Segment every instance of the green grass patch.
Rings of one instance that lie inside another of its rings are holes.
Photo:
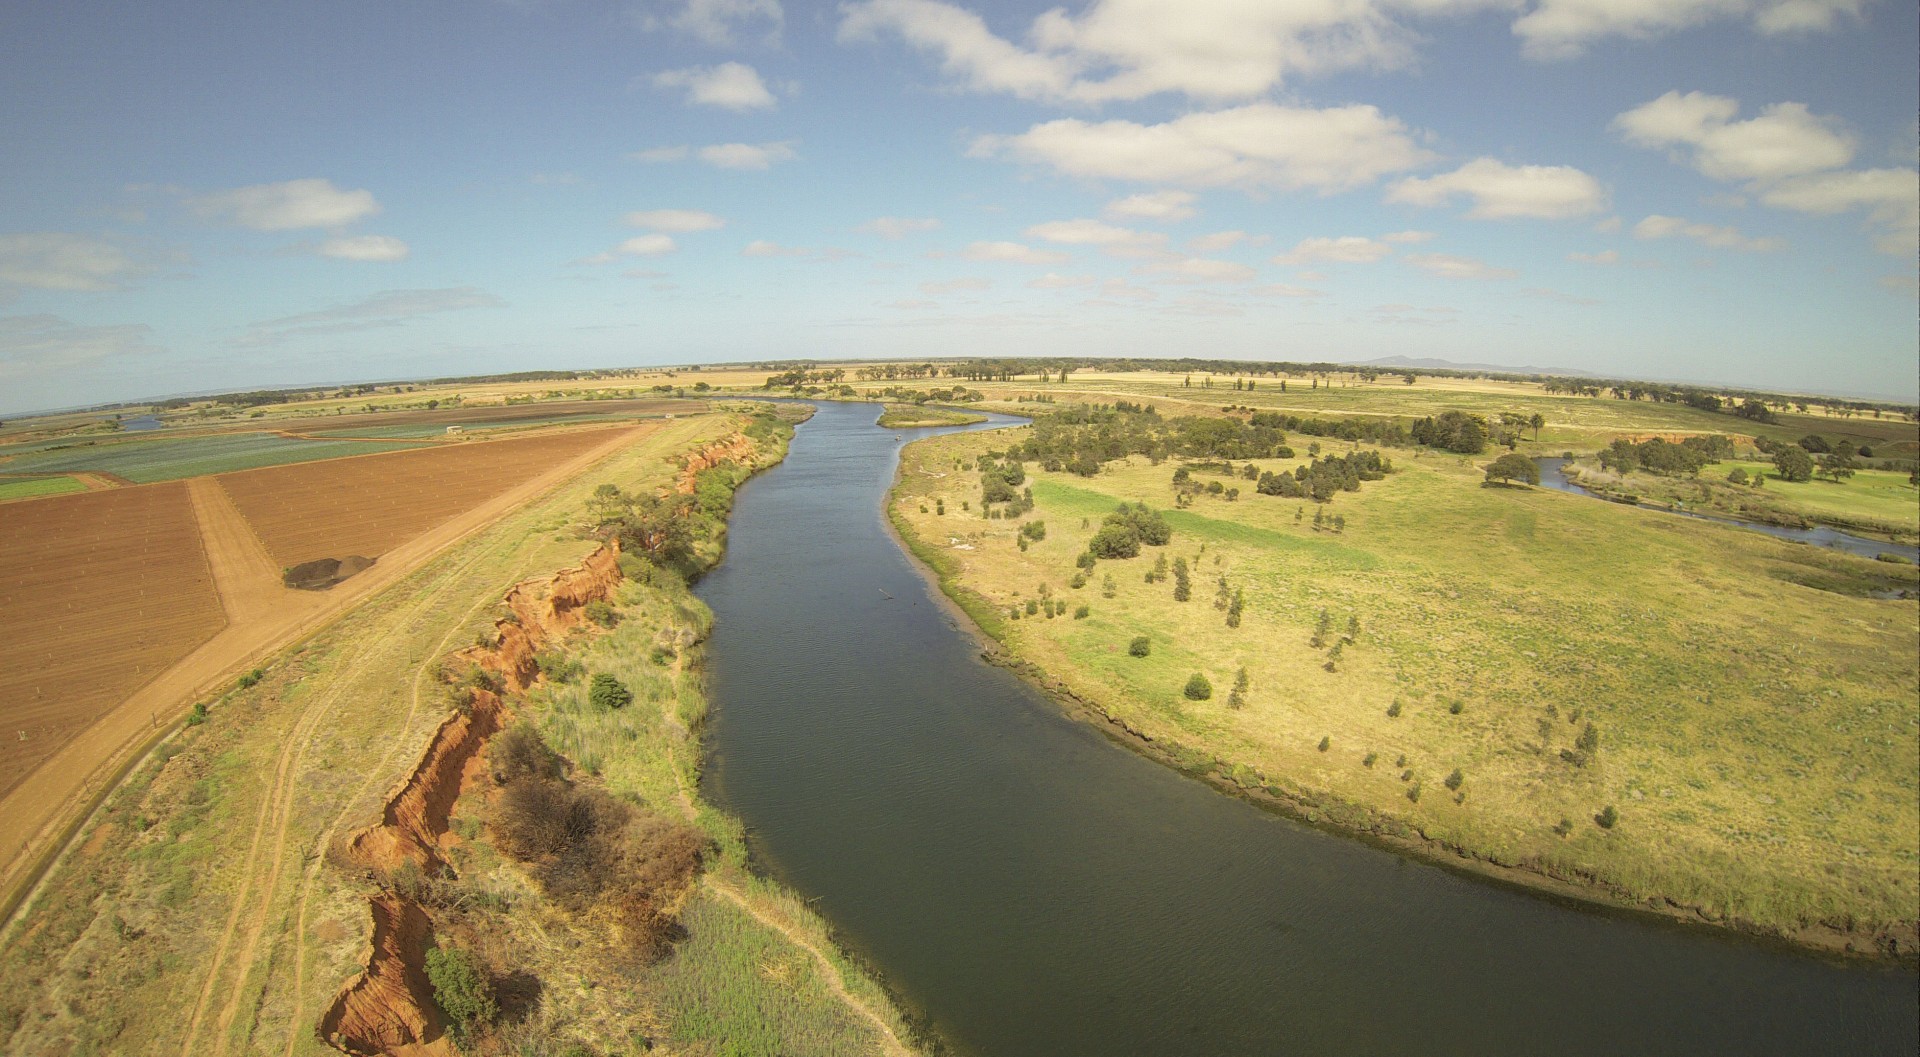
[[[63,494],[86,490],[86,485],[70,476],[9,480],[0,480],[0,501]]]
[[[275,465],[414,448],[417,444],[302,440],[265,433],[241,433],[181,438],[85,442],[16,456],[5,464],[10,472],[96,471],[115,474],[137,483],[150,483]]]

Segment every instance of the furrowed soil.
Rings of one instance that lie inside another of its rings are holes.
[[[1623,902],[1832,948],[1910,958],[1920,935],[1920,612],[1914,601],[1863,597],[1888,575],[1884,564],[1741,531],[1538,489],[1483,486],[1477,459],[1388,448],[1397,472],[1325,505],[1256,494],[1250,481],[1195,467],[1194,479],[1241,488],[1237,503],[1205,493],[1177,511],[1169,478],[1181,461],[1122,460],[1089,479],[1027,467],[1035,508],[1022,519],[982,519],[975,456],[1018,440],[1019,433],[944,436],[908,448],[891,509],[904,534],[983,628],[1058,692],[1122,726],[1155,756],[1322,820]],[[1075,589],[1076,560],[1105,516],[1124,500],[1164,508],[1175,533],[1164,554],[1191,563],[1191,600],[1174,601],[1171,582],[1145,583],[1160,548],[1097,564]],[[1022,523],[1044,521],[1045,539],[1017,546]],[[1206,700],[1182,692],[1196,672],[1212,683]],[[1587,723],[1596,727],[1599,749],[1579,758]],[[1302,460],[1260,459],[1256,469],[1286,471]],[[1232,595],[1244,598],[1240,627],[1226,624]],[[1228,703],[1239,673],[1246,673],[1243,708]],[[1346,524],[1315,528],[1315,509]],[[1135,637],[1147,639],[1148,657],[1129,654]]]
[[[61,621],[63,636],[105,635],[98,654],[74,653],[75,664],[118,665],[117,700],[103,691],[90,723],[75,723],[43,739],[35,770],[9,770],[5,798],[0,801],[0,891],[8,914],[81,817],[130,762],[179,719],[193,701],[208,696],[268,655],[321,627],[381,589],[391,586],[448,545],[473,533],[661,425],[653,425],[594,431],[597,447],[577,447],[577,438],[548,455],[544,471],[522,464],[518,482],[391,549],[370,569],[325,592],[294,591],[281,586],[278,566],[222,488],[210,479],[36,501],[21,509],[82,502],[122,502],[158,490],[177,499],[146,501],[174,511],[173,532],[142,552],[138,560],[176,571],[198,562],[197,594],[181,593],[214,623],[197,641],[173,641],[170,666],[155,663],[130,675],[120,650],[131,636],[113,634],[119,620]],[[109,597],[124,608],[128,596],[112,570],[136,564],[130,556],[109,568],[96,557],[78,586],[103,606]],[[60,548],[59,523],[22,520],[25,553]],[[39,584],[51,574],[35,564],[0,582]],[[69,714],[65,688],[43,683],[57,717]],[[77,529],[77,554],[91,554],[92,541]],[[168,597],[165,607],[148,609],[174,618],[175,602]],[[0,560],[13,561],[16,550],[10,546]],[[65,640],[55,637],[43,645],[56,648]]]
[[[451,707],[438,673],[447,655],[475,641],[501,642],[509,588],[579,562],[598,545],[577,531],[589,494],[604,481],[641,494],[674,482],[685,455],[731,435],[734,422],[721,416],[674,421],[438,556],[269,665],[260,684],[221,696],[205,721],[163,744],[107,802],[0,953],[0,1038],[7,1053],[332,1054],[315,1029],[340,987],[363,968],[373,938],[366,900],[380,889],[337,848],[397,794]],[[649,811],[695,819],[717,844],[703,878],[675,909],[688,932],[665,962],[602,976],[608,928],[561,912],[485,839],[485,796],[463,796],[435,839],[458,873],[429,908],[438,943],[511,954],[516,974],[499,980],[504,1020],[482,1051],[548,1054],[580,1041],[600,1052],[717,1052],[721,1040],[749,1040],[758,1052],[793,1054],[899,1053],[903,1031],[878,989],[844,961],[803,903],[748,873],[738,824],[697,799],[700,639],[709,616],[676,580],[620,586],[612,631],[574,631],[561,652],[622,680],[636,694],[632,706],[612,713],[587,704],[584,679],[540,686],[512,706],[574,760],[578,781],[597,783]],[[446,1036],[433,1036],[404,1052],[446,1052]]]

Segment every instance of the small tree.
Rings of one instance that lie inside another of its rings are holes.
[[[1532,485],[1538,485],[1540,481],[1538,466],[1528,457],[1514,453],[1508,453],[1499,457],[1485,468],[1485,480],[1490,483],[1497,481],[1504,483],[1510,483],[1516,480]]]
[[[1184,558],[1175,558],[1173,564],[1173,572],[1175,583],[1173,596],[1176,601],[1185,602],[1191,598],[1191,584],[1187,564]]]
[[[1128,651],[1131,656],[1141,658],[1149,656],[1151,647],[1149,638],[1143,635],[1133,638],[1129,645]]]
[[[1245,704],[1245,696],[1249,686],[1249,675],[1244,665],[1238,669],[1227,703],[1229,708],[1237,710],[1243,708]]]
[[[599,673],[593,676],[589,688],[589,702],[594,708],[602,710],[619,710],[632,702],[632,693],[613,674]]]
[[[1607,805],[1595,817],[1595,821],[1601,828],[1611,830],[1616,824],[1619,817],[1614,805]]]
[[[1236,589],[1226,614],[1226,625],[1231,628],[1236,628],[1240,626],[1244,605],[1243,589]]]
[[[1210,683],[1203,674],[1195,672],[1188,680],[1183,690],[1184,696],[1191,700],[1200,701],[1209,699],[1213,691]]]
[[[437,947],[426,953],[426,970],[436,1003],[445,1014],[457,1038],[463,1041],[477,1028],[491,1024],[499,1012],[488,981],[471,953],[459,948]]]
[[[1444,782],[1447,788],[1451,791],[1458,791],[1464,782],[1464,775],[1461,769],[1455,768],[1447,777]]]
[[[1813,472],[1813,460],[1805,449],[1794,445],[1783,445],[1774,452],[1772,460],[1781,478],[1791,482],[1805,482],[1811,479]]]

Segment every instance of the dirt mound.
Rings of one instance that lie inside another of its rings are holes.
[[[301,563],[284,570],[282,576],[284,585],[290,588],[306,590],[325,590],[373,566],[378,559],[355,555],[350,555],[343,559],[323,558]]]

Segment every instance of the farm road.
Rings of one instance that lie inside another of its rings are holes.
[[[193,701],[215,693],[236,675],[344,614],[357,604],[408,575],[446,547],[473,534],[628,445],[661,428],[658,422],[617,431],[607,442],[454,517],[390,551],[368,570],[325,592],[298,592],[279,586],[279,569],[268,564],[271,587],[261,587],[259,560],[264,549],[238,514],[215,480],[193,482],[219,492],[217,498],[195,492],[195,507],[230,625],[70,740],[0,801],[0,914],[7,928],[40,877],[102,797]]]

